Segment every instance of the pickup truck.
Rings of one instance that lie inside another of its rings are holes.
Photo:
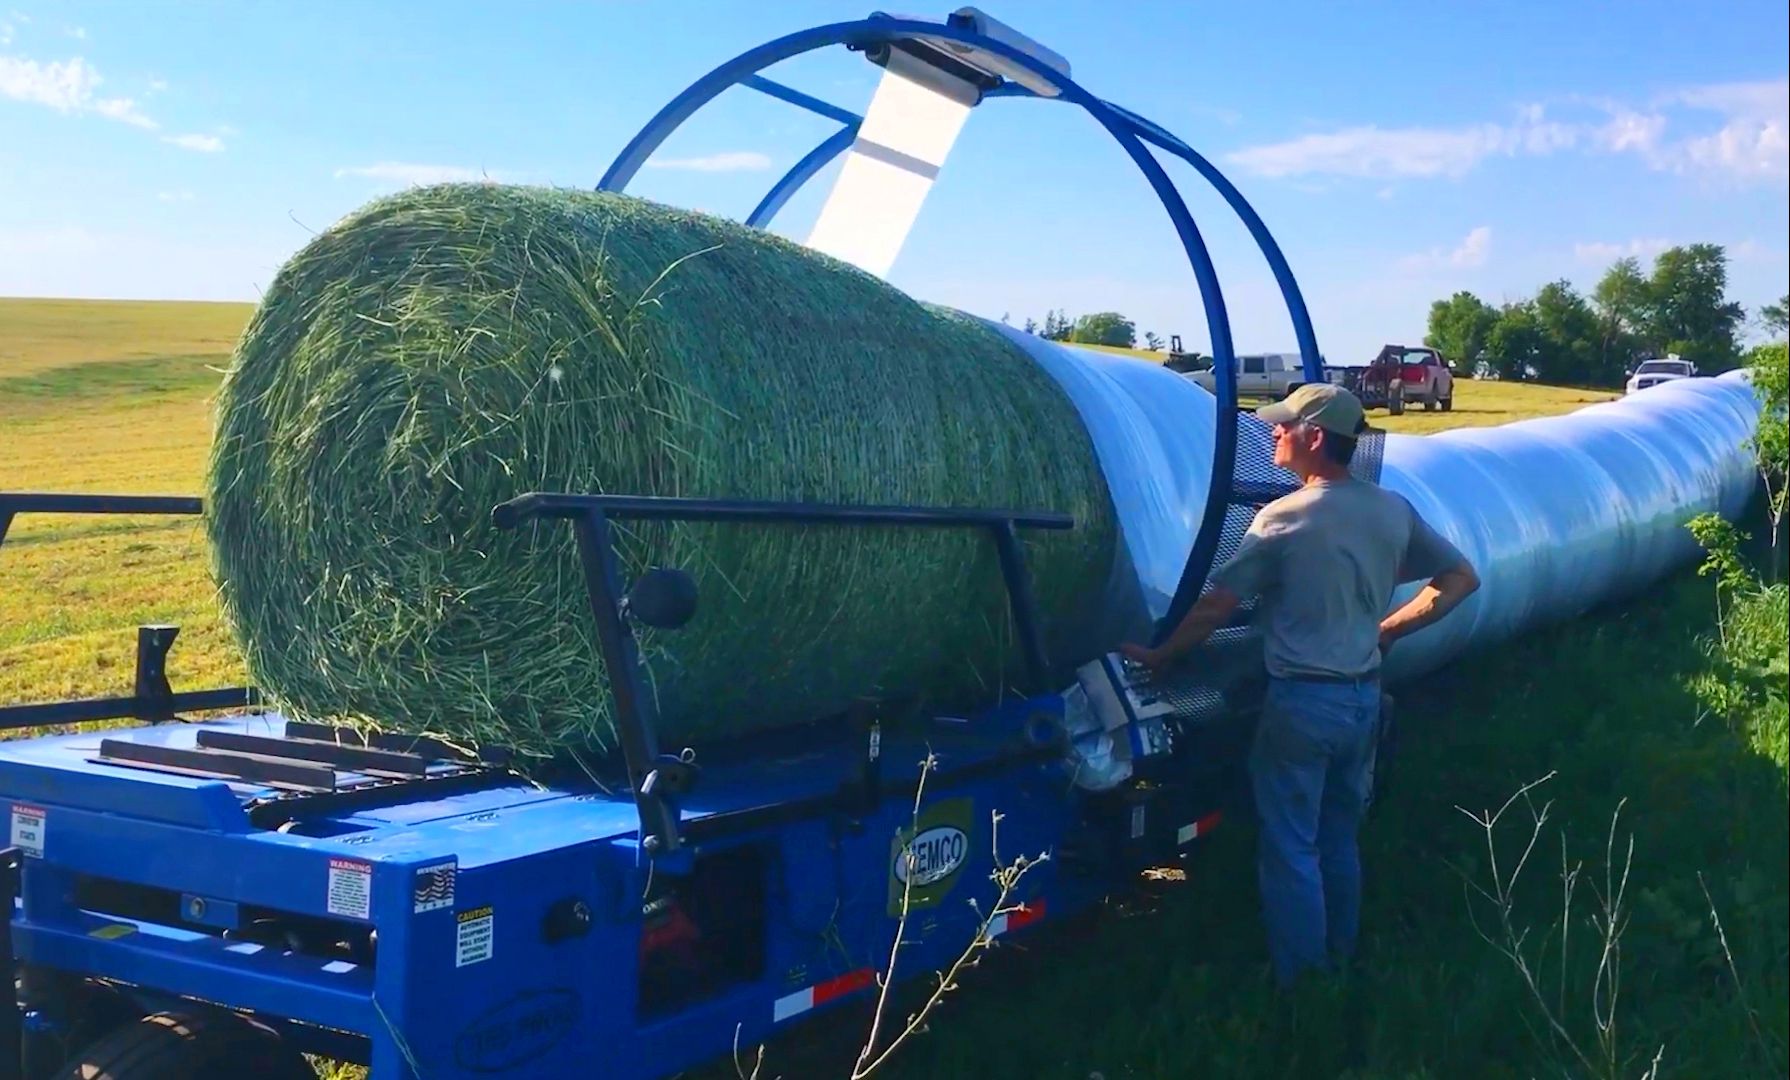
[[[1305,383],[1301,358],[1297,353],[1267,353],[1237,355],[1237,393],[1239,398],[1260,398],[1281,399]],[[1210,392],[1216,392],[1215,374],[1208,360],[1207,365],[1185,374]]]
[[[1648,358],[1629,371],[1625,386],[1625,393],[1630,394],[1661,383],[1696,377],[1698,373],[1694,363],[1682,359],[1675,353],[1663,358]]]
[[[1444,357],[1434,349],[1424,346],[1386,345],[1370,364],[1327,369],[1329,378],[1355,393],[1368,409],[1385,407],[1392,416],[1402,414],[1407,403],[1420,402],[1425,410],[1452,410],[1454,374]]]

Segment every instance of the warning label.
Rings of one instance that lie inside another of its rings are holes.
[[[367,919],[371,917],[372,865],[362,861],[333,858],[329,862],[326,909],[329,914],[352,918]]]
[[[45,811],[41,808],[20,804],[12,804],[10,844],[30,857],[42,858],[44,853]]]
[[[484,906],[457,913],[456,954],[456,966],[461,967],[491,959],[493,954],[494,924],[494,912],[492,906]]]

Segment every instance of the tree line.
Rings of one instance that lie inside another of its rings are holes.
[[[1081,344],[1092,344],[1136,348],[1139,340],[1134,321],[1120,313],[1108,311],[1083,315],[1072,319],[1060,310],[1053,309],[1048,311],[1042,324],[1028,317],[1022,327],[1025,332],[1056,341]],[[1145,332],[1142,337],[1144,349],[1157,350],[1163,347],[1163,339],[1154,332]]]
[[[1608,268],[1588,298],[1565,279],[1549,282],[1532,296],[1494,307],[1467,290],[1431,304],[1425,343],[1469,370],[1559,384],[1618,387],[1639,360],[1675,354],[1713,375],[1742,363],[1741,336],[1748,317],[1743,307],[1727,298],[1727,253],[1719,244],[1695,244],[1663,250],[1645,273],[1636,257],[1621,258]],[[1769,333],[1782,332],[1788,300],[1762,306],[1758,320]]]

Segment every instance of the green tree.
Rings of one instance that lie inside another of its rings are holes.
[[[1746,316],[1743,306],[1726,300],[1727,258],[1724,248],[1714,244],[1696,244],[1665,250],[1655,261],[1649,288],[1648,345],[1659,351],[1674,352],[1697,363],[1703,371],[1718,372],[1738,366],[1740,359],[1736,336]]]
[[[1769,336],[1783,337],[1790,332],[1790,295],[1785,295],[1778,301],[1761,307],[1758,318]]]
[[[1599,363],[1603,368],[1626,370],[1648,329],[1651,312],[1650,284],[1642,273],[1637,259],[1628,256],[1614,263],[1599,282],[1593,294],[1599,325]]]
[[[1790,492],[1790,344],[1779,341],[1754,347],[1747,355],[1747,366],[1754,391],[1760,400],[1761,412],[1753,443],[1758,467],[1764,484],[1772,546],[1776,549],[1783,531],[1787,497]]]
[[[1068,340],[1080,343],[1127,347],[1135,347],[1136,335],[1134,323],[1117,312],[1100,312],[1083,316],[1075,321]]]
[[[1483,357],[1500,376],[1506,379],[1527,377],[1529,368],[1533,367],[1539,372],[1546,341],[1537,320],[1533,302],[1525,300],[1504,305],[1487,335]]]
[[[1459,291],[1447,300],[1437,300],[1432,304],[1424,343],[1469,370],[1480,357],[1491,329],[1498,319],[1499,312],[1468,291]]]
[[[1163,346],[1163,340],[1156,332],[1147,332],[1144,336],[1144,347],[1151,351],[1159,351]]]
[[[1598,361],[1598,321],[1590,306],[1568,281],[1561,279],[1543,286],[1531,303],[1534,320],[1541,337],[1540,359],[1533,361],[1541,380],[1557,384],[1620,386],[1623,369],[1603,370]]]

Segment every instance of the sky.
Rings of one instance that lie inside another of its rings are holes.
[[[1366,360],[1383,344],[1421,339],[1430,302],[1464,288],[1498,304],[1565,277],[1588,293],[1613,259],[1701,241],[1727,247],[1731,296],[1751,312],[1784,294],[1790,273],[1790,14],[1782,0],[1737,0],[1715,7],[1664,2],[1451,4],[1389,0],[1374,5],[1030,2],[1009,0],[989,12],[1065,56],[1082,86],[1175,132],[1224,171],[1263,217],[1292,266],[1327,358]],[[412,2],[269,4],[0,1],[0,295],[256,300],[283,262],[318,231],[372,199],[408,184],[464,179],[591,188],[630,137],[681,89],[727,58],[788,31],[868,15],[871,6],[836,2]],[[1210,348],[1198,288],[1169,220],[1136,167],[1088,115],[1063,103],[997,98],[974,109],[888,279],[913,296],[1017,324],[1048,311],[1120,310],[1147,331]],[[744,88],[733,88],[677,131],[627,190],[632,194],[742,219],[777,177],[838,125]],[[1190,168],[1170,166],[1213,254],[1238,351],[1296,349],[1279,289],[1242,225]],[[866,108],[881,70],[836,47],[773,67],[767,74],[856,112]],[[834,177],[825,171],[783,210],[772,228],[803,240]]]

